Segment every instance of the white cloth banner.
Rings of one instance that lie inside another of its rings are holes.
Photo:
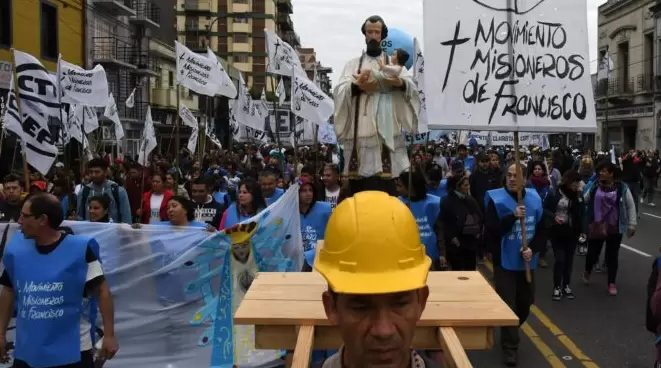
[[[295,70],[300,72],[305,73],[300,61],[299,55],[295,49],[290,45],[282,40],[276,33],[268,29],[264,29],[268,58],[267,72],[270,73],[288,77],[292,76]]]
[[[428,124],[424,83],[425,63],[423,54],[418,39],[414,37],[413,79],[416,84],[420,100],[420,108],[417,133],[423,134],[429,132]]]
[[[314,84],[307,76],[304,72],[295,71],[292,77],[291,90],[291,110],[294,114],[315,124],[320,124],[329,120],[334,113],[334,101]]]
[[[270,113],[268,102],[266,96],[265,89],[263,88],[259,102],[255,102],[260,111],[262,116],[266,117],[269,116],[269,111]]]
[[[47,174],[56,158],[58,150],[55,144],[57,137],[52,136],[48,122],[50,116],[59,118],[61,105],[57,93],[57,79],[47,71],[38,59],[29,54],[14,50],[16,79],[18,80],[18,87],[14,86],[14,78],[12,74],[5,118],[5,128],[20,137],[23,151],[26,155],[27,163],[44,175]],[[20,114],[16,97],[16,92],[20,96],[21,108]]]
[[[233,326],[231,322],[236,308],[242,300],[248,286],[258,272],[283,272],[300,270],[303,264],[300,216],[290,216],[298,210],[298,186],[294,185],[275,203],[258,215],[244,222],[245,226],[240,228],[231,235],[221,231],[210,235],[204,228],[144,225],[138,230],[127,224],[81,222],[64,222],[63,227],[78,235],[93,237],[99,245],[99,258],[112,293],[115,316],[115,334],[121,349],[112,360],[106,361],[104,367],[111,368],[129,367],[152,368],[222,367],[235,365],[243,367],[268,367],[270,362],[279,363],[279,352],[266,350],[254,350],[254,326]],[[246,259],[232,252],[232,244],[239,244],[241,239],[249,244],[250,254]],[[7,241],[21,235],[18,224],[0,224],[0,233],[8,226]],[[103,329],[102,319],[99,313],[95,325]],[[229,333],[221,334],[219,330],[229,328]],[[9,340],[13,341],[14,336],[8,335]],[[11,367],[11,363],[0,367]],[[220,313],[223,309],[230,313]]]
[[[317,138],[319,143],[326,144],[337,144],[337,139],[333,124],[326,122],[319,125],[319,128],[317,134]]]
[[[265,127],[266,116],[262,115],[262,111],[258,107],[257,103],[252,98],[246,85],[242,75],[240,75],[238,97],[236,101],[235,109],[233,110],[235,118],[239,123],[250,127],[257,130],[264,131]]]
[[[304,119],[298,116],[294,116],[295,123],[295,127],[294,131],[296,142],[298,146],[306,145],[310,145],[314,144],[315,124],[306,119]]]
[[[97,113],[95,107],[91,106],[76,105],[75,108],[76,119],[78,119],[80,123],[80,126],[84,129],[84,133],[88,134],[94,131],[99,128],[99,122]]]
[[[105,70],[101,65],[96,65],[92,70],[87,70],[63,60],[60,55],[58,66],[59,87],[62,94],[62,103],[79,104],[91,106],[104,107],[109,103],[109,98],[108,83]]]
[[[216,91],[216,93],[227,97],[232,99],[236,98],[237,92],[236,87],[216,55],[210,48],[207,48],[207,58],[211,59],[216,65],[216,68],[212,70],[212,74],[215,76],[211,79],[220,81],[219,85]]]
[[[140,147],[138,162],[141,165],[146,167],[148,161],[147,159],[149,155],[157,145],[157,140],[155,134],[155,130],[151,114],[151,108],[149,105],[148,107],[145,119],[145,125],[143,131]]]
[[[214,96],[219,93],[223,85],[223,79],[218,65],[219,65],[217,58],[211,59],[209,54],[204,55],[196,54],[186,47],[177,41],[175,41],[176,57],[176,80],[178,84],[200,94],[210,96]]]
[[[112,93],[110,93],[108,98],[108,102],[109,101],[104,110],[103,116],[111,120],[113,123],[115,135],[115,139],[118,141],[124,137],[124,130],[119,116],[117,107],[116,102]]]
[[[206,136],[218,149],[222,149],[222,145],[214,133],[212,132],[207,128],[205,131]]]
[[[434,72],[425,74],[425,90],[428,116],[434,117],[434,122],[429,124],[429,129],[453,129],[530,132],[596,132],[595,105],[590,70],[587,24],[587,9],[585,1],[567,0],[542,1],[478,0],[424,0],[424,13],[423,17],[426,67]],[[514,9],[507,9],[509,3],[514,4]],[[508,50],[513,43],[513,51]]]
[[[181,105],[179,112],[179,116],[180,116],[184,125],[191,127],[193,129],[199,129],[199,124],[197,119],[189,108],[184,105]]]
[[[137,88],[134,88],[129,96],[125,102],[125,106],[128,108],[133,108],[135,103],[135,95]]]
[[[240,143],[253,142],[257,142],[268,143],[269,141],[268,134],[264,131],[257,130],[247,126],[240,124],[232,122],[231,125],[233,139]]]
[[[187,143],[187,149],[193,154],[195,154],[197,146],[197,144],[199,133],[199,127],[195,127],[194,129],[193,127]]]

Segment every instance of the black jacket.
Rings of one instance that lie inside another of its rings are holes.
[[[579,193],[566,195],[569,199],[569,215],[571,219],[571,223],[559,224],[555,223],[555,215],[558,203],[563,196],[563,193],[570,193],[569,189],[561,185],[558,191],[548,194],[544,202],[544,217],[548,232],[549,237],[556,239],[567,238],[576,238],[580,235],[582,228],[583,216],[585,213],[583,196]]]
[[[457,238],[461,247],[471,250],[476,250],[481,243],[479,237],[471,236],[462,234],[466,220],[469,214],[474,214],[478,216],[480,225],[484,225],[484,218],[476,200],[469,196],[461,198],[451,191],[441,202],[441,211],[439,219],[441,226],[441,235],[446,250],[456,246],[452,244],[452,238]]]

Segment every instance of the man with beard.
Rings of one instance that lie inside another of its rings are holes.
[[[360,57],[352,59],[346,64],[333,94],[335,102],[335,129],[338,141],[344,148],[344,173],[350,180],[349,184],[352,194],[367,190],[381,190],[394,195],[396,193],[394,179],[410,166],[402,129],[411,133],[417,133],[420,100],[416,86],[409,71],[403,68],[398,76],[390,78],[371,74],[371,70],[378,67],[379,63],[388,64],[390,59],[381,47],[381,42],[388,36],[388,29],[383,19],[379,16],[371,16],[363,23],[361,30],[366,40],[366,50]]]

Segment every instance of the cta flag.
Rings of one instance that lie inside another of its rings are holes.
[[[59,85],[62,96],[62,102],[72,104],[79,104],[91,106],[103,107],[107,105],[109,98],[108,83],[105,70],[101,65],[96,65],[92,70],[86,70],[78,66],[63,60],[60,55],[58,62],[58,71]]]
[[[294,114],[315,124],[320,124],[329,120],[334,113],[334,104],[333,100],[316,86],[313,82],[309,80],[304,72],[295,71],[292,77],[291,90],[291,110]]]
[[[57,82],[55,77],[48,72],[38,59],[31,55],[17,50],[13,50],[15,63],[14,72],[18,81],[18,86],[14,86],[14,77],[11,78],[5,117],[5,128],[18,136],[21,140],[22,149],[26,156],[28,164],[43,174],[47,174],[57,156],[58,149],[55,145],[57,138],[52,136],[48,123],[49,117],[59,117],[61,106],[57,92]],[[17,94],[20,98],[20,112],[17,98]]]

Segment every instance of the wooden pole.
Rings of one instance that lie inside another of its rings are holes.
[[[11,51],[13,74],[14,92],[16,100],[19,118],[21,124],[23,123],[22,118],[23,120],[21,101],[18,81],[16,69],[16,64],[14,50],[13,48]],[[30,178],[28,164],[25,149],[22,149],[23,165],[25,185],[25,192],[29,194],[30,188]],[[24,148],[25,142],[22,142],[22,148]]]
[[[518,188],[517,193],[517,198],[518,206],[523,206],[523,196],[524,184],[522,168],[521,166],[519,152],[519,132],[513,132],[514,138],[515,162],[515,169],[516,171]],[[522,249],[524,250],[528,249],[527,243],[526,224],[527,215],[520,219],[521,228],[522,244]],[[525,262],[526,280],[530,283],[532,282],[532,278],[531,273],[530,266],[529,262]]]

